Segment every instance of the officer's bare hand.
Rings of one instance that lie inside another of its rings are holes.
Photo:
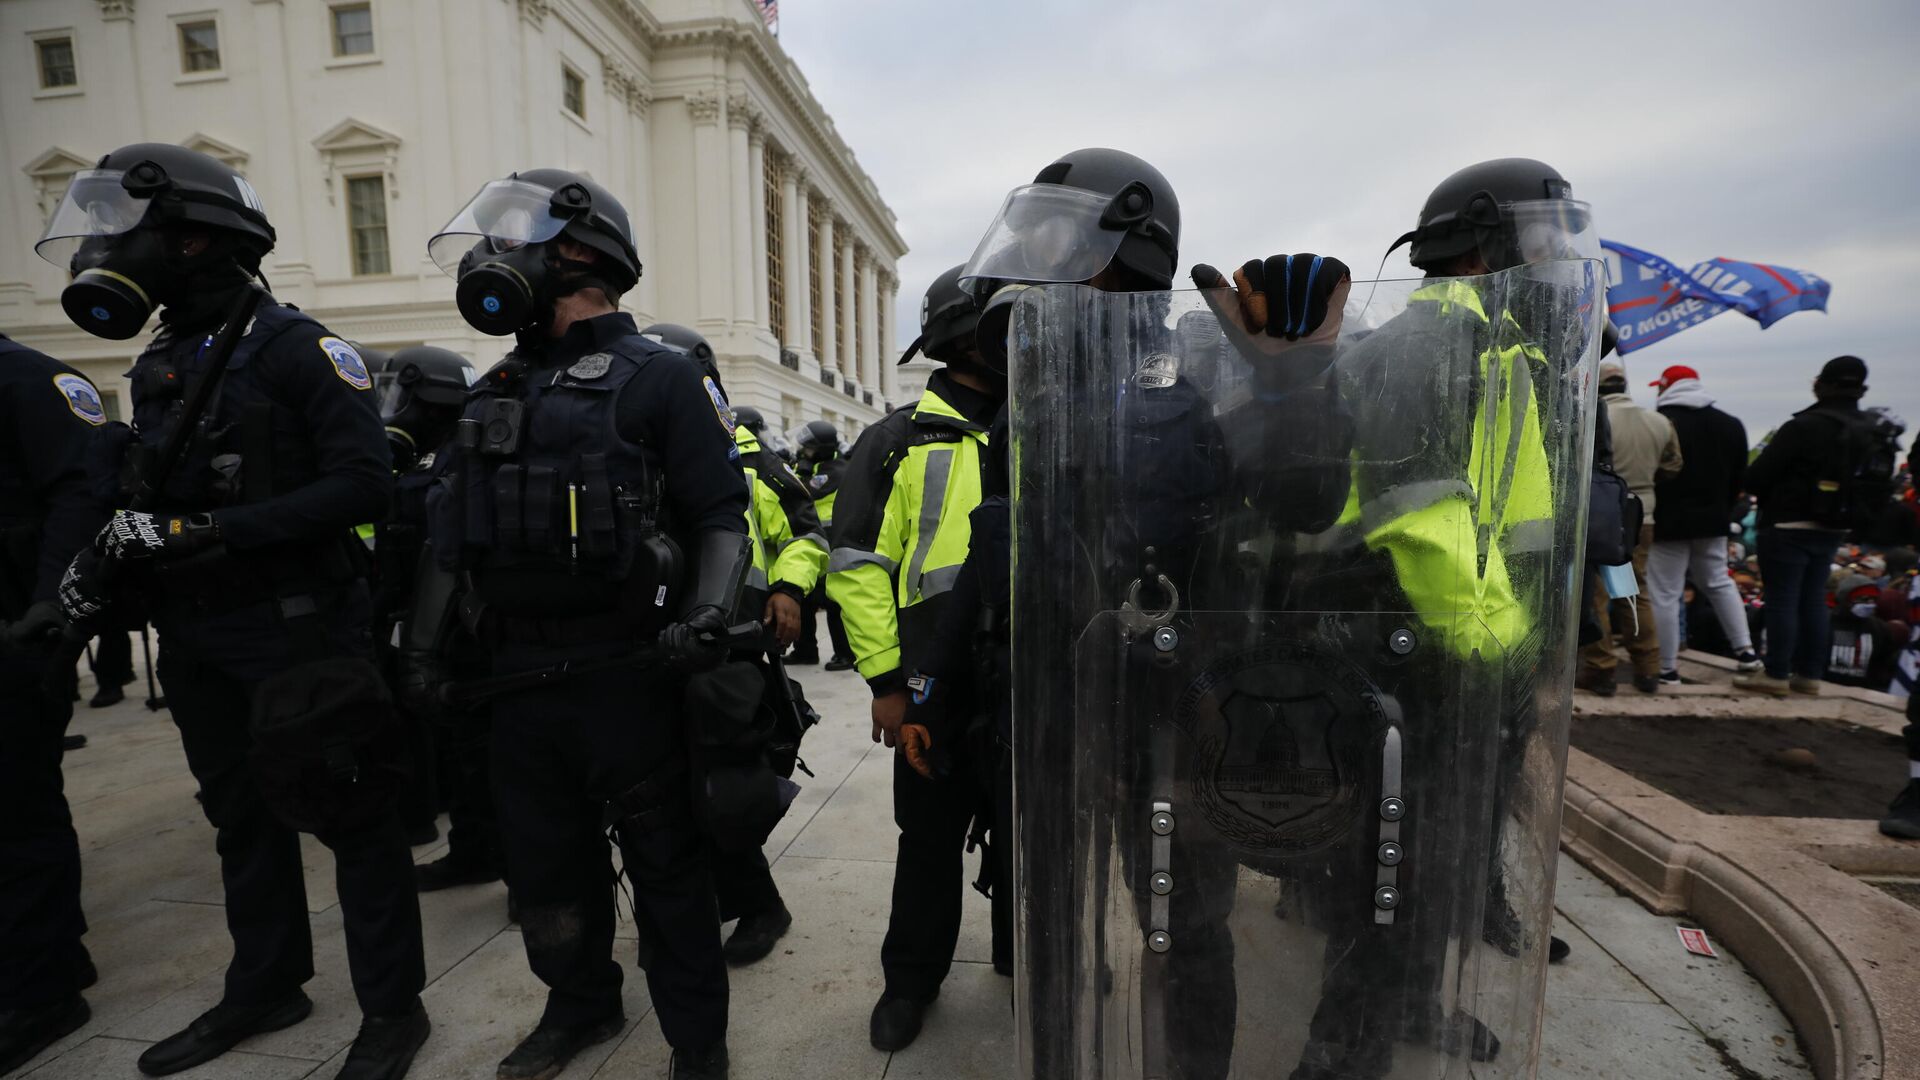
[[[883,742],[886,747],[893,748],[898,745],[900,729],[905,717],[908,700],[907,691],[901,690],[875,698],[872,704],[872,715],[873,723],[872,738],[874,742]]]
[[[1209,264],[1195,264],[1191,272],[1195,285],[1204,290],[1235,290],[1231,302],[1221,293],[1210,292],[1206,298],[1236,346],[1274,355],[1300,345],[1332,344],[1339,336],[1344,306],[1351,287],[1351,271],[1341,259],[1302,252],[1250,260],[1233,273],[1231,281]]]
[[[767,600],[762,623],[772,628],[776,642],[784,649],[792,645],[799,635],[801,615],[801,608],[797,601],[783,592],[775,592]]]

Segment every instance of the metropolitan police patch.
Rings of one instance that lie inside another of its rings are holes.
[[[736,422],[732,411],[724,395],[711,377],[703,377],[703,384],[713,404],[718,419],[730,438],[735,434]]]
[[[107,421],[104,406],[96,388],[85,378],[76,374],[62,373],[54,376],[52,382],[62,395],[71,411],[77,416],[91,425],[98,426]]]
[[[337,337],[322,337],[318,343],[332,364],[338,376],[345,382],[357,389],[366,390],[372,386],[372,380],[366,364],[351,344]]]
[[[577,379],[586,380],[598,379],[606,374],[610,369],[613,359],[610,353],[600,352],[584,356],[567,369],[567,374]]]

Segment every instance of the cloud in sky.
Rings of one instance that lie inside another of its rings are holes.
[[[1763,333],[1749,319],[1731,313],[1626,358],[1635,383],[1645,384],[1670,362],[1697,366],[1709,388],[1758,435],[1810,400],[1807,384],[1827,356],[1852,352],[1873,367],[1871,398],[1920,423],[1920,374],[1906,317],[1920,275],[1920,8],[1908,0],[1815,5],[1768,2],[1721,5],[1617,3],[1598,10],[1472,0],[1442,5],[1303,5],[1242,0],[987,0],[942,4],[911,0],[786,0],[781,39],[896,213],[912,252],[901,262],[901,312],[910,313],[933,276],[969,255],[1006,193],[1067,149],[1104,144],[1132,151],[1162,168],[1182,199],[1184,261],[1229,265],[1276,251],[1336,253],[1367,277],[1440,177],[1490,156],[1533,156],[1555,164],[1594,207],[1603,235],[1656,252],[1684,266],[1715,255],[1779,263],[1820,273],[1834,284],[1829,314],[1796,314]],[[1384,275],[1412,273],[1397,253]],[[902,319],[900,348],[917,330]]]

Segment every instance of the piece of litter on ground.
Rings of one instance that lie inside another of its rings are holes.
[[[1677,931],[1681,943],[1688,952],[1710,958],[1717,958],[1717,954],[1711,945],[1705,932],[1697,928],[1679,927]]]

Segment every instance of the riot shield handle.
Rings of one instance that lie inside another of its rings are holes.
[[[1122,605],[1119,617],[1123,626],[1132,634],[1145,634],[1157,626],[1165,624],[1179,611],[1180,599],[1176,586],[1164,573],[1154,573],[1150,564],[1146,571],[1153,575],[1153,582],[1164,596],[1166,604],[1163,610],[1155,611],[1146,609],[1141,606],[1141,594],[1145,578],[1135,578],[1128,587],[1126,599]]]
[[[1400,837],[1400,821],[1406,816],[1407,808],[1402,792],[1402,737],[1398,727],[1389,726],[1386,730],[1381,753],[1381,798],[1377,808],[1380,825],[1378,835],[1376,885],[1372,899],[1375,908],[1374,917],[1377,925],[1392,925],[1395,921],[1395,913],[1404,898],[1398,885],[1399,867],[1405,856]]]

